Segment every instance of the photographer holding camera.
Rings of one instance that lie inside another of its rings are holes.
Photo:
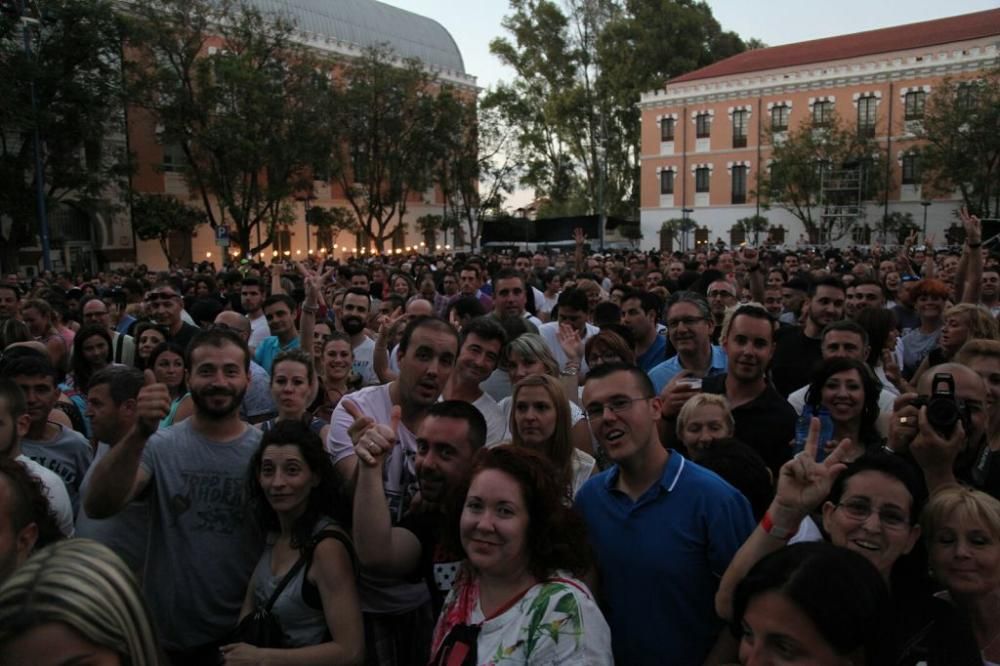
[[[930,368],[921,378],[916,393],[902,394],[895,402],[886,449],[895,453],[911,455],[922,470],[930,493],[958,484],[970,485],[995,496],[1000,495],[1000,487],[983,487],[986,480],[981,468],[991,455],[987,442],[987,391],[983,378],[964,365],[949,363]]]

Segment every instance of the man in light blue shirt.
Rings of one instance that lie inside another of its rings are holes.
[[[295,319],[297,308],[295,301],[289,296],[285,294],[274,294],[265,301],[263,308],[272,335],[264,340],[256,349],[253,360],[270,374],[274,358],[280,352],[299,348],[300,341]]]
[[[674,294],[669,299],[667,309],[667,320],[668,336],[677,354],[656,366],[648,373],[656,391],[659,395],[675,376],[687,370],[693,377],[704,377],[725,373],[728,368],[727,356],[721,347],[711,344],[711,337],[715,324],[708,304],[703,297],[694,292],[682,291]]]

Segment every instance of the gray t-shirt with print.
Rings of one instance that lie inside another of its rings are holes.
[[[150,437],[143,452],[141,466],[150,476],[151,525],[143,587],[164,647],[170,650],[188,649],[221,640],[235,626],[250,577],[263,549],[263,543],[244,514],[242,498],[250,461],[262,438],[261,431],[248,425],[238,438],[225,442],[211,440],[194,431],[192,418],[160,431]]]
[[[59,434],[52,441],[39,441],[25,438],[21,440],[21,449],[23,454],[59,475],[64,481],[75,514],[79,507],[80,489],[83,478],[90,466],[93,458],[93,450],[85,437],[76,431],[57,424],[50,424],[59,428]]]

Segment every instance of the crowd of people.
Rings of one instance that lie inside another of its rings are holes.
[[[130,664],[618,665],[773,664],[944,666],[1000,665],[1000,255],[984,249],[979,220],[962,212],[966,243],[959,249],[922,246],[788,249],[712,246],[688,252],[588,251],[580,234],[574,253],[502,251],[434,256],[394,255],[187,268],[156,272],[142,266],[92,275],[7,276],[0,288],[0,663]]]

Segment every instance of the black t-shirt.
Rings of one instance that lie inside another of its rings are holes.
[[[463,558],[461,554],[456,555],[448,551],[442,543],[441,534],[445,517],[441,512],[415,511],[404,517],[398,526],[415,534],[421,546],[421,554],[419,568],[410,579],[415,581],[422,579],[426,582],[432,599],[435,615],[440,614],[445,598],[452,588],[459,571]]]
[[[815,368],[822,360],[821,343],[820,338],[811,338],[806,336],[802,327],[795,326],[783,329],[779,328],[776,332],[776,348],[771,364],[771,374],[775,389],[784,398],[808,383]]]
[[[781,465],[791,458],[792,450],[792,441],[795,435],[796,412],[786,400],[776,392],[775,388],[769,384],[764,392],[751,401],[733,409],[732,413],[735,423],[734,437],[755,449],[762,457],[774,473],[776,478]],[[725,382],[727,374],[703,378],[702,391],[709,394],[725,395]]]
[[[175,343],[186,351],[189,344],[195,335],[201,331],[201,329],[186,322],[182,322],[182,326],[175,335],[171,336],[170,341]]]

